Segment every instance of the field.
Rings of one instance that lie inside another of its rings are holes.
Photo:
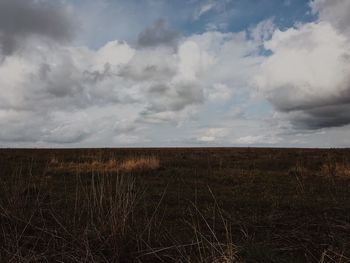
[[[154,149],[81,149],[43,150],[37,149],[0,149],[0,262],[260,262],[350,262],[350,149],[198,148]]]

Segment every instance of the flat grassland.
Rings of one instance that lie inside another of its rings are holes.
[[[30,149],[0,149],[0,262],[260,262],[350,262],[350,149],[201,148],[182,148],[154,149],[64,149],[60,150]]]

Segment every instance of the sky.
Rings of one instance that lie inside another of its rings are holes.
[[[225,146],[256,147],[350,147],[350,0],[85,0],[0,0],[0,147],[185,147]]]

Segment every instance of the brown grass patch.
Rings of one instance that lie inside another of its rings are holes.
[[[123,173],[147,171],[151,170],[155,170],[159,168],[160,164],[159,158],[152,156],[142,156],[138,157],[134,157],[123,160],[118,161],[117,159],[110,159],[107,161],[98,161],[98,160],[78,162],[60,162],[54,158],[49,162],[48,167],[48,172],[66,172],[91,173],[89,172],[102,173],[109,172],[116,173],[120,172]]]
[[[159,159],[153,156],[149,156],[151,157],[144,157],[134,158],[128,159],[122,162],[119,167],[120,171],[127,172],[138,171],[151,170],[155,170],[159,168],[160,164],[160,163]]]
[[[333,177],[337,176],[344,177],[350,177],[350,165],[346,163],[332,162],[327,162],[321,167],[321,171],[324,176],[328,176]]]

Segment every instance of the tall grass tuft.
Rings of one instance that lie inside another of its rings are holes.
[[[54,179],[43,176],[34,176],[28,171],[17,169],[14,174],[3,179],[0,183],[0,244],[0,262],[119,262],[126,259],[132,259],[130,252],[134,245],[131,236],[131,227],[134,209],[138,195],[135,189],[135,182],[131,177],[120,175],[116,176],[106,173],[90,174],[90,179],[86,181],[86,174],[83,181],[79,174],[72,178],[58,191],[51,187],[48,181]]]

